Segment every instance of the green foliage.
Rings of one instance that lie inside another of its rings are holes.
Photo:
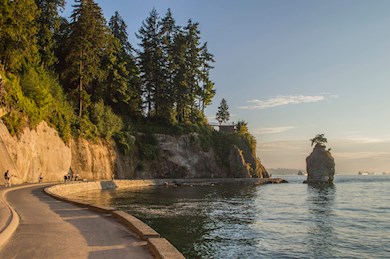
[[[136,142],[139,154],[139,158],[142,160],[154,160],[158,158],[159,154],[158,140],[154,134],[146,133],[145,134],[141,134],[137,135]]]
[[[92,0],[76,0],[76,4],[71,16],[71,22],[68,27],[68,31],[65,38],[66,45],[70,46],[66,50],[63,62],[65,63],[61,72],[66,87],[79,92],[79,95],[74,95],[76,103],[79,103],[79,116],[81,117],[84,109],[82,95],[83,90],[92,96],[92,100],[99,100],[104,87],[102,83],[107,75],[106,70],[102,65],[102,61],[103,57],[109,54],[111,50],[112,37],[109,29],[106,24],[101,8]]]
[[[19,72],[22,70],[23,66],[29,63],[37,63],[38,58],[37,51],[38,51],[37,44],[37,27],[36,20],[39,14],[39,11],[34,0],[2,0],[0,6],[0,64],[8,71],[15,72]]]
[[[54,126],[59,133],[60,137],[67,141],[71,133],[70,126],[73,120],[73,111],[70,105],[67,101],[62,89],[57,80],[49,73],[41,67],[28,67],[20,80],[17,76],[10,75],[10,79],[6,78],[4,103],[11,112],[7,114],[4,120],[11,133],[16,134],[25,126],[35,127],[43,120]],[[21,122],[26,121],[25,124]]]
[[[111,108],[104,105],[103,101],[99,101],[92,106],[90,118],[92,123],[97,126],[97,132],[98,136],[103,138],[107,140],[111,138],[114,134],[119,132],[122,129],[123,125],[122,119],[120,117],[113,113]]]
[[[142,49],[139,53],[139,60],[146,111],[148,118],[164,119],[171,122],[188,123],[186,122],[197,123],[203,120],[205,107],[211,103],[211,99],[215,94],[214,86],[209,77],[209,72],[212,67],[210,63],[214,62],[212,54],[208,53],[207,44],[201,44],[201,40],[199,28],[199,24],[189,20],[186,27],[181,27],[177,26],[170,10],[168,10],[165,16],[160,20],[157,12],[154,8],[148,17],[144,22],[137,35],[141,42],[140,45]]]
[[[24,127],[25,123],[23,123],[23,115],[21,112],[17,111],[11,111],[11,112],[2,117],[2,119],[4,123],[7,127],[11,135],[14,136],[18,134]]]
[[[325,143],[327,143],[327,139],[324,136],[324,134],[318,134],[312,139],[310,139],[311,143],[311,146],[315,145],[314,144],[322,146],[325,146]]]
[[[240,120],[237,122],[236,129],[237,133],[241,134],[239,135],[245,135],[243,134],[249,133],[248,127],[246,122],[242,120]]]
[[[225,99],[223,98],[221,101],[219,108],[218,106],[218,111],[216,115],[217,122],[218,121],[221,125],[223,122],[227,122],[230,118],[230,114],[228,110],[229,108],[227,103]]]
[[[42,64],[47,68],[51,68],[57,61],[54,51],[56,43],[54,37],[55,32],[59,29],[60,23],[60,19],[58,11],[59,8],[63,8],[65,5],[65,0],[35,0],[36,4],[40,11],[39,16],[37,20],[39,30],[37,35],[39,52],[41,59]]]
[[[127,130],[123,131],[121,131],[114,135],[114,140],[115,138],[116,143],[120,150],[122,154],[128,155],[130,152],[134,151],[135,147],[135,138],[131,131]]]
[[[177,26],[170,9],[161,20],[156,11],[152,11],[141,27],[138,34],[141,50],[136,51],[137,57],[133,56],[134,51],[128,41],[127,26],[117,11],[107,24],[100,7],[94,0],[76,0],[70,20],[59,17],[59,8],[64,8],[65,0],[4,0],[0,6],[0,71],[8,74],[8,78],[2,75],[6,82],[1,92],[1,105],[5,105],[9,112],[2,118],[12,134],[17,134],[26,126],[33,128],[44,120],[56,129],[65,142],[73,135],[89,139],[103,138],[108,140],[113,136],[119,147],[124,153],[133,151],[137,147],[143,159],[155,159],[158,155],[158,146],[153,136],[157,133],[176,135],[195,133],[199,135],[195,144],[206,150],[212,146],[212,132],[203,111],[210,104],[215,93],[214,86],[209,77],[213,55],[208,52],[207,45],[201,43],[199,24],[189,20],[186,26]],[[137,122],[134,131],[129,125],[123,130],[123,120]],[[134,140],[135,131],[144,132]]]
[[[24,95],[22,88],[20,84],[20,79],[14,76],[10,75],[9,79],[5,78],[5,93],[4,101],[6,106],[11,112],[6,116],[5,122],[11,133],[15,134],[19,133],[22,127],[30,125],[31,127],[35,127],[42,119],[42,114],[34,101],[33,101]],[[22,123],[22,121],[26,121],[26,123]]]

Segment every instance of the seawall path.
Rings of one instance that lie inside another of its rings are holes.
[[[45,194],[42,190],[49,185],[34,185],[9,191],[5,196],[6,201],[15,209],[20,218],[19,225],[8,241],[3,243],[0,249],[0,258],[122,258],[153,258],[147,246],[147,242],[142,240],[127,228],[113,219],[110,215],[97,213],[53,198]],[[8,223],[6,203],[2,203],[0,212],[1,223]]]

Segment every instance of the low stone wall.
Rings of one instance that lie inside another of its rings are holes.
[[[70,182],[65,184],[61,184],[50,187],[51,192],[60,196],[66,196],[74,193],[81,192],[97,190],[113,189],[120,188],[129,188],[138,187],[153,186],[176,185],[201,185],[224,184],[258,185],[262,184],[271,183],[271,179],[257,178],[220,178],[198,179],[160,179],[138,180],[125,180],[103,181],[75,182]]]

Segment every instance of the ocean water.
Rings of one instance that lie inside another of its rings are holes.
[[[79,194],[77,198],[103,205],[113,205],[136,216],[151,226],[172,243],[188,258],[390,258],[390,176],[336,176],[334,186],[310,186],[302,183],[304,176],[284,177],[290,182],[286,184],[257,186],[240,186],[236,185],[185,187],[150,187],[131,190],[92,192]]]

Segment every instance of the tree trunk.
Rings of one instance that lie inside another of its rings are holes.
[[[79,85],[79,116],[81,119],[82,115],[83,103],[82,97],[83,98],[82,94],[83,88],[83,79],[82,75],[83,71],[83,54],[81,50],[80,55],[80,59],[79,72],[80,76]]]

